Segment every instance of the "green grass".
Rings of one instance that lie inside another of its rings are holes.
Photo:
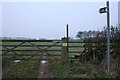
[[[38,61],[32,60],[34,61],[30,60],[28,61],[22,61],[15,65],[15,67],[10,70],[3,78],[36,78],[37,77],[37,73],[40,61]]]
[[[96,71],[98,70],[95,70],[94,65],[88,62],[82,63],[78,61],[73,62],[75,63],[70,63],[69,61],[65,63],[61,62],[56,61],[58,62],[53,62],[49,68],[49,69],[53,74],[54,78],[91,78],[89,79],[96,78],[111,78],[113,77],[109,74],[103,74]]]

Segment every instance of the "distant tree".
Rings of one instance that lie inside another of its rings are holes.
[[[90,37],[92,37],[92,31],[90,29],[87,33],[87,35],[88,39]]]
[[[79,31],[76,36],[78,38],[83,39],[83,32],[81,31]]]
[[[96,35],[97,31],[92,31],[92,36],[93,38],[97,36]]]
[[[88,38],[87,33],[87,31],[84,31],[83,34],[83,38],[85,38],[83,39]]]

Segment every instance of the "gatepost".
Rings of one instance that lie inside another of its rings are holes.
[[[68,51],[67,47],[68,49],[67,44],[67,38],[63,37],[65,38],[62,38],[62,43],[61,41],[62,47],[61,56],[61,60],[62,62],[66,62],[68,59],[68,54],[67,49]]]

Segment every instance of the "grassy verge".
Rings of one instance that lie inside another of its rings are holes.
[[[30,60],[26,61],[22,61],[18,63],[13,67],[15,68],[13,68],[4,76],[2,77],[5,78],[36,78],[37,77],[37,73],[40,61],[34,60]]]
[[[69,61],[65,63],[58,61],[60,62],[53,62],[50,67],[49,69],[53,74],[54,78],[111,78],[113,77],[109,74],[103,74],[96,71],[98,70],[95,70],[94,65],[89,62],[81,63],[78,61],[73,62],[75,63],[70,63]]]

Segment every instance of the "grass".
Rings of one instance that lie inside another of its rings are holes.
[[[2,78],[36,78],[37,77],[37,73],[39,65],[40,62],[38,61],[32,60],[34,61],[30,60],[28,61],[22,61],[15,65],[14,68],[13,68]]]
[[[65,63],[61,62],[53,62],[49,68],[49,69],[53,74],[55,79],[56,78],[90,78],[88,79],[97,78],[112,78],[112,75],[108,74],[103,74],[96,71],[98,70],[95,70],[94,65],[89,62],[82,63],[78,61],[73,62],[75,63],[70,63],[69,61]]]

